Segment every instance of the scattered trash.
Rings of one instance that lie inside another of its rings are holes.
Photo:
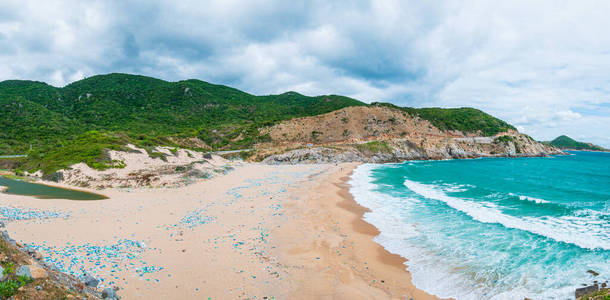
[[[11,221],[22,220],[33,220],[31,219],[40,220],[56,218],[69,218],[70,214],[55,211],[35,210],[25,209],[16,207],[6,206],[0,206],[0,218]],[[1,223],[4,225],[4,222]]]
[[[64,247],[51,247],[46,245],[24,244],[26,248],[44,253],[44,257],[43,261],[47,264],[53,266],[62,272],[77,276],[84,274],[82,281],[89,286],[95,283],[95,286],[111,286],[119,281],[117,272],[124,271],[130,271],[141,277],[147,274],[159,271],[164,267],[151,266],[139,258],[146,248],[144,242],[125,239],[120,239],[116,243],[102,246],[94,245],[88,243],[81,245],[74,245],[68,242]]]

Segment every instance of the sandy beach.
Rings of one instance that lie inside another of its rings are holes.
[[[181,188],[129,189],[112,188],[100,191],[110,199],[95,201],[48,200],[0,193],[0,200],[7,213],[17,217],[6,225],[9,235],[19,242],[36,250],[61,270],[77,275],[87,273],[102,280],[100,287],[117,286],[123,299],[396,299],[436,299],[412,286],[410,275],[405,269],[405,259],[386,251],[372,240],[378,233],[376,228],[361,219],[366,209],[356,204],[351,197],[346,181],[356,164],[287,165],[235,164],[233,170],[225,175],[197,182]]]

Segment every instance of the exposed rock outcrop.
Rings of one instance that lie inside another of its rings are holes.
[[[406,160],[493,157],[541,156],[562,153],[559,149],[535,141],[530,137],[513,130],[499,133],[493,136],[478,136],[474,133],[466,133],[442,130],[434,126],[429,122],[396,109],[371,106],[373,107],[350,107],[323,115],[289,120],[262,130],[262,134],[268,134],[273,142],[259,145],[258,150],[264,158],[263,163],[300,163],[349,162],[353,161],[377,163],[384,162],[398,162]]]
[[[588,294],[590,294],[598,291],[599,288],[597,284],[593,285],[580,288],[577,288],[575,291],[575,296],[577,299]]]

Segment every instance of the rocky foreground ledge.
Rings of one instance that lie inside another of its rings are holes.
[[[98,280],[90,276],[84,276],[80,279],[74,276],[60,272],[53,266],[46,264],[40,254],[25,247],[11,238],[5,229],[0,234],[0,299],[33,299],[103,299],[116,300],[120,299],[115,290],[108,288],[103,290],[97,289]],[[0,227],[4,227],[4,223],[0,222]]]
[[[575,298],[578,300],[610,300],[610,286],[608,285],[608,281],[602,282],[595,280],[592,284],[588,285],[583,284],[584,286],[575,290]],[[599,273],[593,270],[588,270],[587,272],[595,277],[599,276]]]

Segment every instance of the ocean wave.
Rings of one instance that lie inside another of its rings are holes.
[[[502,213],[498,208],[486,203],[469,201],[459,198],[446,195],[440,188],[433,185],[424,184],[409,180],[405,180],[404,185],[410,190],[426,198],[441,201],[453,208],[467,214],[475,220],[484,223],[492,223],[499,224],[505,227],[517,229],[546,237],[561,242],[572,244],[587,249],[601,249],[610,250],[610,223],[598,221],[596,215],[576,216],[548,217],[533,218],[535,217],[526,217],[520,218]]]
[[[476,186],[469,184],[446,183],[445,183],[442,183],[442,187],[443,191],[451,193],[464,192],[476,187]]]
[[[390,187],[392,186],[384,183],[378,185],[373,183],[372,172],[374,169],[382,167],[388,169],[388,165],[370,164],[364,164],[357,167],[354,171],[348,183],[351,185],[350,192],[359,204],[364,206],[372,210],[399,202],[404,205],[419,202],[417,199],[405,199],[391,196],[375,191],[378,187]]]
[[[550,201],[539,198],[532,197],[523,195],[518,195],[513,193],[509,193],[510,196],[516,197],[520,200],[525,201],[529,201],[534,202],[539,204],[550,203]]]

